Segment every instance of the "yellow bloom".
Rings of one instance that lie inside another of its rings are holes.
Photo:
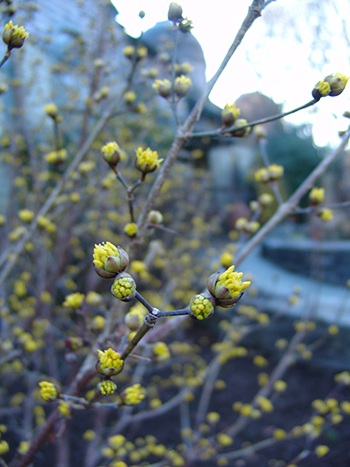
[[[332,96],[336,96],[342,93],[346,86],[349,79],[350,78],[346,76],[341,73],[337,72],[327,76],[324,79],[325,82],[329,83],[330,87],[330,90],[329,95]]]
[[[220,258],[220,261],[223,267],[229,267],[232,263],[233,259],[233,255],[227,251],[223,253]]]
[[[330,84],[327,82],[323,81],[319,81],[315,86],[312,92],[313,97],[318,100],[319,99],[328,95],[329,95],[330,91]]]
[[[104,381],[99,384],[99,388],[100,392],[104,395],[110,395],[114,393],[117,388],[117,386],[113,381],[107,380],[108,381]]]
[[[89,429],[85,431],[83,435],[83,439],[87,441],[91,441],[95,438],[96,434],[94,430],[90,429]]]
[[[71,413],[70,409],[70,405],[69,402],[64,401],[60,401],[59,405],[58,406],[58,410],[63,416],[68,417],[69,417]]]
[[[105,351],[98,350],[100,366],[102,370],[112,368],[116,369],[117,371],[121,370],[121,369],[123,365],[123,360],[120,359],[120,354],[115,351],[111,348],[110,348]]]
[[[265,397],[261,396],[260,395],[257,399],[257,402],[263,412],[269,412],[273,411],[273,405],[270,400]]]
[[[123,301],[129,301],[133,299],[136,293],[136,284],[134,280],[130,274],[124,273],[120,273],[116,278],[111,288],[112,294],[117,298]]]
[[[8,443],[4,440],[0,440],[0,455],[4,455],[5,454],[9,451],[9,447]]]
[[[117,450],[126,442],[126,438],[122,435],[118,434],[108,438],[108,444],[112,449]]]
[[[94,317],[91,323],[91,329],[94,331],[98,331],[104,329],[105,325],[105,321],[106,321],[104,317],[100,315],[98,315]]]
[[[192,83],[191,79],[185,76],[186,75],[180,75],[182,76],[176,78],[175,80],[174,89],[175,93],[180,97],[184,97],[189,91],[191,87]]]
[[[269,179],[270,179],[268,170],[265,168],[261,168],[255,172],[254,177],[257,182],[261,182],[265,183],[269,181]]]
[[[97,274],[104,278],[110,278],[115,277],[119,273],[125,270],[129,263],[129,258],[127,253],[122,248],[111,243],[107,241],[97,245],[95,245],[93,256],[93,263]]]
[[[273,164],[268,167],[269,179],[272,180],[276,180],[282,177],[284,172],[284,167],[276,164]]]
[[[135,47],[130,45],[128,46],[126,46],[123,51],[124,56],[130,59],[132,59],[135,52]]]
[[[216,300],[217,305],[226,308],[230,307],[237,302],[241,294],[251,283],[250,281],[246,281],[242,282],[241,280],[243,273],[234,272],[234,267],[232,264],[225,272],[221,274],[216,273],[209,277],[207,285],[209,291],[213,296]]]
[[[63,306],[66,307],[80,308],[85,297],[85,295],[77,292],[66,296],[65,299],[64,303],[63,301]]]
[[[125,93],[123,97],[124,97],[124,101],[125,101],[127,105],[131,105],[136,99],[137,97],[135,92],[133,91],[129,91]]]
[[[123,396],[123,400],[126,405],[135,405],[140,403],[145,397],[145,389],[139,384],[133,384],[135,385],[129,387],[125,389]]]
[[[135,260],[131,262],[130,267],[130,271],[133,272],[138,273],[138,274],[143,272],[147,270],[147,265],[142,261]]]
[[[166,79],[162,80],[157,79],[153,85],[152,86],[157,92],[161,97],[168,98],[171,94],[172,87],[170,81]]]
[[[58,109],[56,105],[52,103],[51,103],[44,106],[44,109],[47,115],[48,116],[54,119],[57,117],[58,113]]]
[[[52,164],[60,164],[66,160],[67,158],[67,151],[64,149],[60,149],[60,150],[51,152],[45,156],[46,161]]]
[[[281,440],[286,438],[287,434],[284,429],[275,429],[273,432],[273,437],[276,439]]]
[[[128,223],[124,228],[124,232],[127,236],[132,237],[136,235],[138,229],[136,224],[134,223]]]
[[[9,51],[13,48],[18,48],[22,47],[26,39],[28,38],[29,34],[23,27],[24,26],[13,25],[12,21],[9,21],[5,26],[4,31],[2,35],[2,39],[5,44],[7,44]]]
[[[266,366],[268,365],[268,361],[262,356],[260,355],[258,355],[254,357],[253,362],[255,365],[261,367]]]
[[[273,386],[273,387],[275,391],[280,393],[285,391],[287,388],[287,383],[285,381],[281,380],[276,380]]]
[[[143,150],[140,146],[136,152],[135,167],[144,174],[150,173],[156,170],[160,165],[163,159],[158,159],[158,155],[157,151],[153,151],[149,148]]]
[[[195,296],[191,299],[189,307],[190,309],[190,316],[196,319],[201,320],[208,318],[212,316],[214,312],[214,304],[212,299],[209,294],[200,294]]]
[[[343,92],[349,79],[350,78],[338,72],[332,74],[325,77],[323,81],[319,81],[315,86],[312,92],[314,99],[318,100],[322,97],[328,96],[337,96]]]
[[[148,53],[148,49],[144,46],[141,46],[137,48],[136,54],[137,60],[141,60],[141,59],[146,57]]]
[[[121,158],[120,149],[117,143],[115,142],[109,142],[101,148],[101,151],[103,159],[113,168],[115,168],[119,162]]]
[[[208,423],[212,424],[217,423],[220,419],[220,414],[216,412],[209,412],[206,417]]]
[[[157,361],[159,362],[168,360],[170,357],[170,352],[168,346],[163,342],[158,342],[154,345],[153,349],[153,353]]]
[[[267,193],[264,193],[259,196],[258,201],[259,202],[261,206],[265,207],[271,205],[271,204],[273,201],[273,197],[271,194]]]
[[[40,393],[42,397],[46,402],[56,400],[58,396],[57,387],[56,385],[50,382],[46,381],[41,381],[43,382],[39,382],[40,389]]]
[[[88,173],[95,169],[96,165],[95,162],[91,161],[83,161],[85,162],[81,162],[78,166],[78,170],[81,175]]]
[[[28,209],[24,209],[18,212],[18,214],[19,218],[26,223],[30,223],[33,219],[35,215],[36,214],[32,211]]]
[[[315,447],[315,452],[318,458],[322,457],[328,453],[330,449],[328,446],[324,445],[319,445]]]
[[[223,433],[217,435],[217,439],[220,445],[223,446],[229,446],[233,443],[233,439],[228,435]]]
[[[224,126],[232,126],[235,121],[238,117],[240,113],[240,109],[235,107],[235,103],[234,103],[230,105],[229,104],[225,104],[225,106],[221,113],[222,122]]]
[[[325,189],[324,188],[320,188],[314,187],[309,194],[309,198],[312,204],[315,205],[320,203],[323,201],[325,193]]]
[[[331,209],[324,208],[326,209],[322,209],[318,215],[322,220],[328,222],[326,221],[331,221],[333,218],[333,213]]]

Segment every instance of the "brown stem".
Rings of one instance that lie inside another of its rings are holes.
[[[8,48],[5,54],[0,63],[0,69],[4,64],[9,58],[11,53],[11,52]]]
[[[204,132],[194,133],[186,135],[189,138],[194,138],[208,136],[223,136],[232,132],[237,132],[244,129],[277,120],[284,118],[284,117],[292,114],[316,104],[319,100],[313,99],[307,103],[292,110],[258,120],[239,126],[235,127],[231,127],[224,130],[220,129],[215,131],[209,132]]]
[[[140,329],[139,329],[134,337],[123,352],[120,358],[125,361],[125,360],[137,345],[141,339],[145,336],[148,331],[154,327],[154,325],[155,321],[151,319],[147,319],[150,315],[146,316],[145,320]]]

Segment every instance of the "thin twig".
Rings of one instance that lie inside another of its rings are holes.
[[[280,206],[277,211],[269,221],[256,233],[238,253],[235,258],[235,265],[239,265],[257,245],[259,245],[266,235],[273,230],[276,225],[284,218],[291,213],[293,209],[308,190],[312,188],[318,178],[325,172],[328,167],[342,152],[345,148],[350,137],[350,127],[343,137],[339,146],[323,159],[319,164],[304,181],[289,199]]]

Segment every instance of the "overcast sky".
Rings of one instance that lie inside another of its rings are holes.
[[[339,41],[334,43],[334,52],[329,60],[317,70],[311,67],[309,62],[311,37],[305,22],[313,20],[309,18],[302,22],[306,37],[298,41],[296,36],[299,32],[290,26],[288,15],[303,15],[303,3],[298,0],[277,0],[267,7],[262,18],[257,19],[249,31],[211,94],[210,99],[220,107],[232,102],[244,93],[259,91],[274,99],[276,103],[283,104],[286,111],[309,101],[314,84],[328,74],[339,71],[349,76],[350,72],[348,59],[344,59],[344,54]],[[225,54],[245,16],[251,0],[216,0],[210,8],[209,2],[198,2],[198,0],[184,0],[180,3],[183,8],[183,14],[194,22],[193,34],[199,41],[203,49],[207,65],[207,80],[213,75]],[[336,98],[329,97],[321,100],[317,109],[305,110],[289,117],[288,121],[294,123],[312,122],[315,141],[318,145],[335,144],[339,141],[338,131],[345,128],[348,121],[340,117],[344,111],[350,109],[350,86],[342,95]],[[142,30],[147,30],[157,22],[167,19],[169,0],[134,0],[130,3],[123,0],[113,0],[119,12],[118,22],[124,26],[128,34],[138,38]],[[277,21],[285,28],[283,40],[268,36],[269,22]],[[325,27],[329,29],[333,42],[335,33],[342,26],[335,14],[327,16]],[[332,0],[339,7],[350,9],[348,0]],[[141,20],[138,16],[139,10],[144,10],[147,15]],[[317,62],[317,49],[313,55]]]

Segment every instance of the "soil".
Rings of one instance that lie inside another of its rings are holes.
[[[288,386],[287,391],[282,395],[272,398],[275,410],[252,422],[236,438],[233,445],[222,452],[228,452],[270,437],[275,428],[282,428],[287,431],[308,422],[313,412],[311,405],[313,400],[333,396],[340,400],[350,400],[350,386],[345,387],[337,395],[333,394],[335,386],[334,375],[350,368],[349,345],[350,330],[344,327],[337,336],[325,340],[310,360],[301,360],[288,370],[284,378]],[[214,390],[210,405],[210,411],[218,412],[221,416],[217,426],[217,431],[223,430],[234,422],[238,416],[231,408],[234,401],[250,402],[259,388],[257,381],[257,373],[261,371],[270,373],[281,357],[274,345],[276,338],[284,337],[288,339],[293,335],[293,319],[284,317],[271,324],[268,328],[256,331],[248,336],[242,344],[248,348],[248,357],[231,360],[224,365],[219,376],[226,384],[225,390]],[[326,456],[319,458],[313,453],[298,463],[298,467],[350,467],[350,429],[349,416],[345,416],[342,423],[325,428],[320,437],[310,443],[305,441],[305,437],[283,441],[272,447],[260,451],[245,458],[229,461],[229,467],[283,467],[293,460],[306,447],[312,451],[316,445],[323,444],[329,446],[330,450]],[[145,421],[131,427],[124,433],[128,441],[151,434],[170,449],[175,448],[182,442],[179,431],[180,423],[179,409],[175,408],[163,416]],[[178,331],[185,342],[201,343],[201,355],[208,360],[212,357],[211,345],[219,340],[215,319],[203,323],[193,322],[187,329]],[[67,428],[70,437],[71,451],[71,465],[83,465],[82,451],[86,449],[86,442],[82,440],[82,433],[91,426],[91,413],[81,413],[71,419]],[[42,453],[38,454],[34,463],[35,467],[53,466],[55,462],[52,458],[52,444],[48,444]],[[269,366],[259,370],[253,365],[251,357],[257,353],[268,358]],[[208,467],[217,466],[216,461],[193,461],[184,467]],[[318,339],[328,327],[324,324],[318,323],[317,327],[310,335],[310,340]],[[163,403],[179,392],[175,387],[159,393]],[[190,417],[192,424],[196,413],[197,403],[196,398],[190,405]],[[167,378],[171,372],[168,366],[158,372],[162,378]],[[107,420],[107,427],[113,426],[116,420],[112,417]],[[148,463],[158,462],[160,458],[147,458]],[[110,461],[104,460],[99,466],[109,465]],[[126,460],[128,466],[133,464]]]

